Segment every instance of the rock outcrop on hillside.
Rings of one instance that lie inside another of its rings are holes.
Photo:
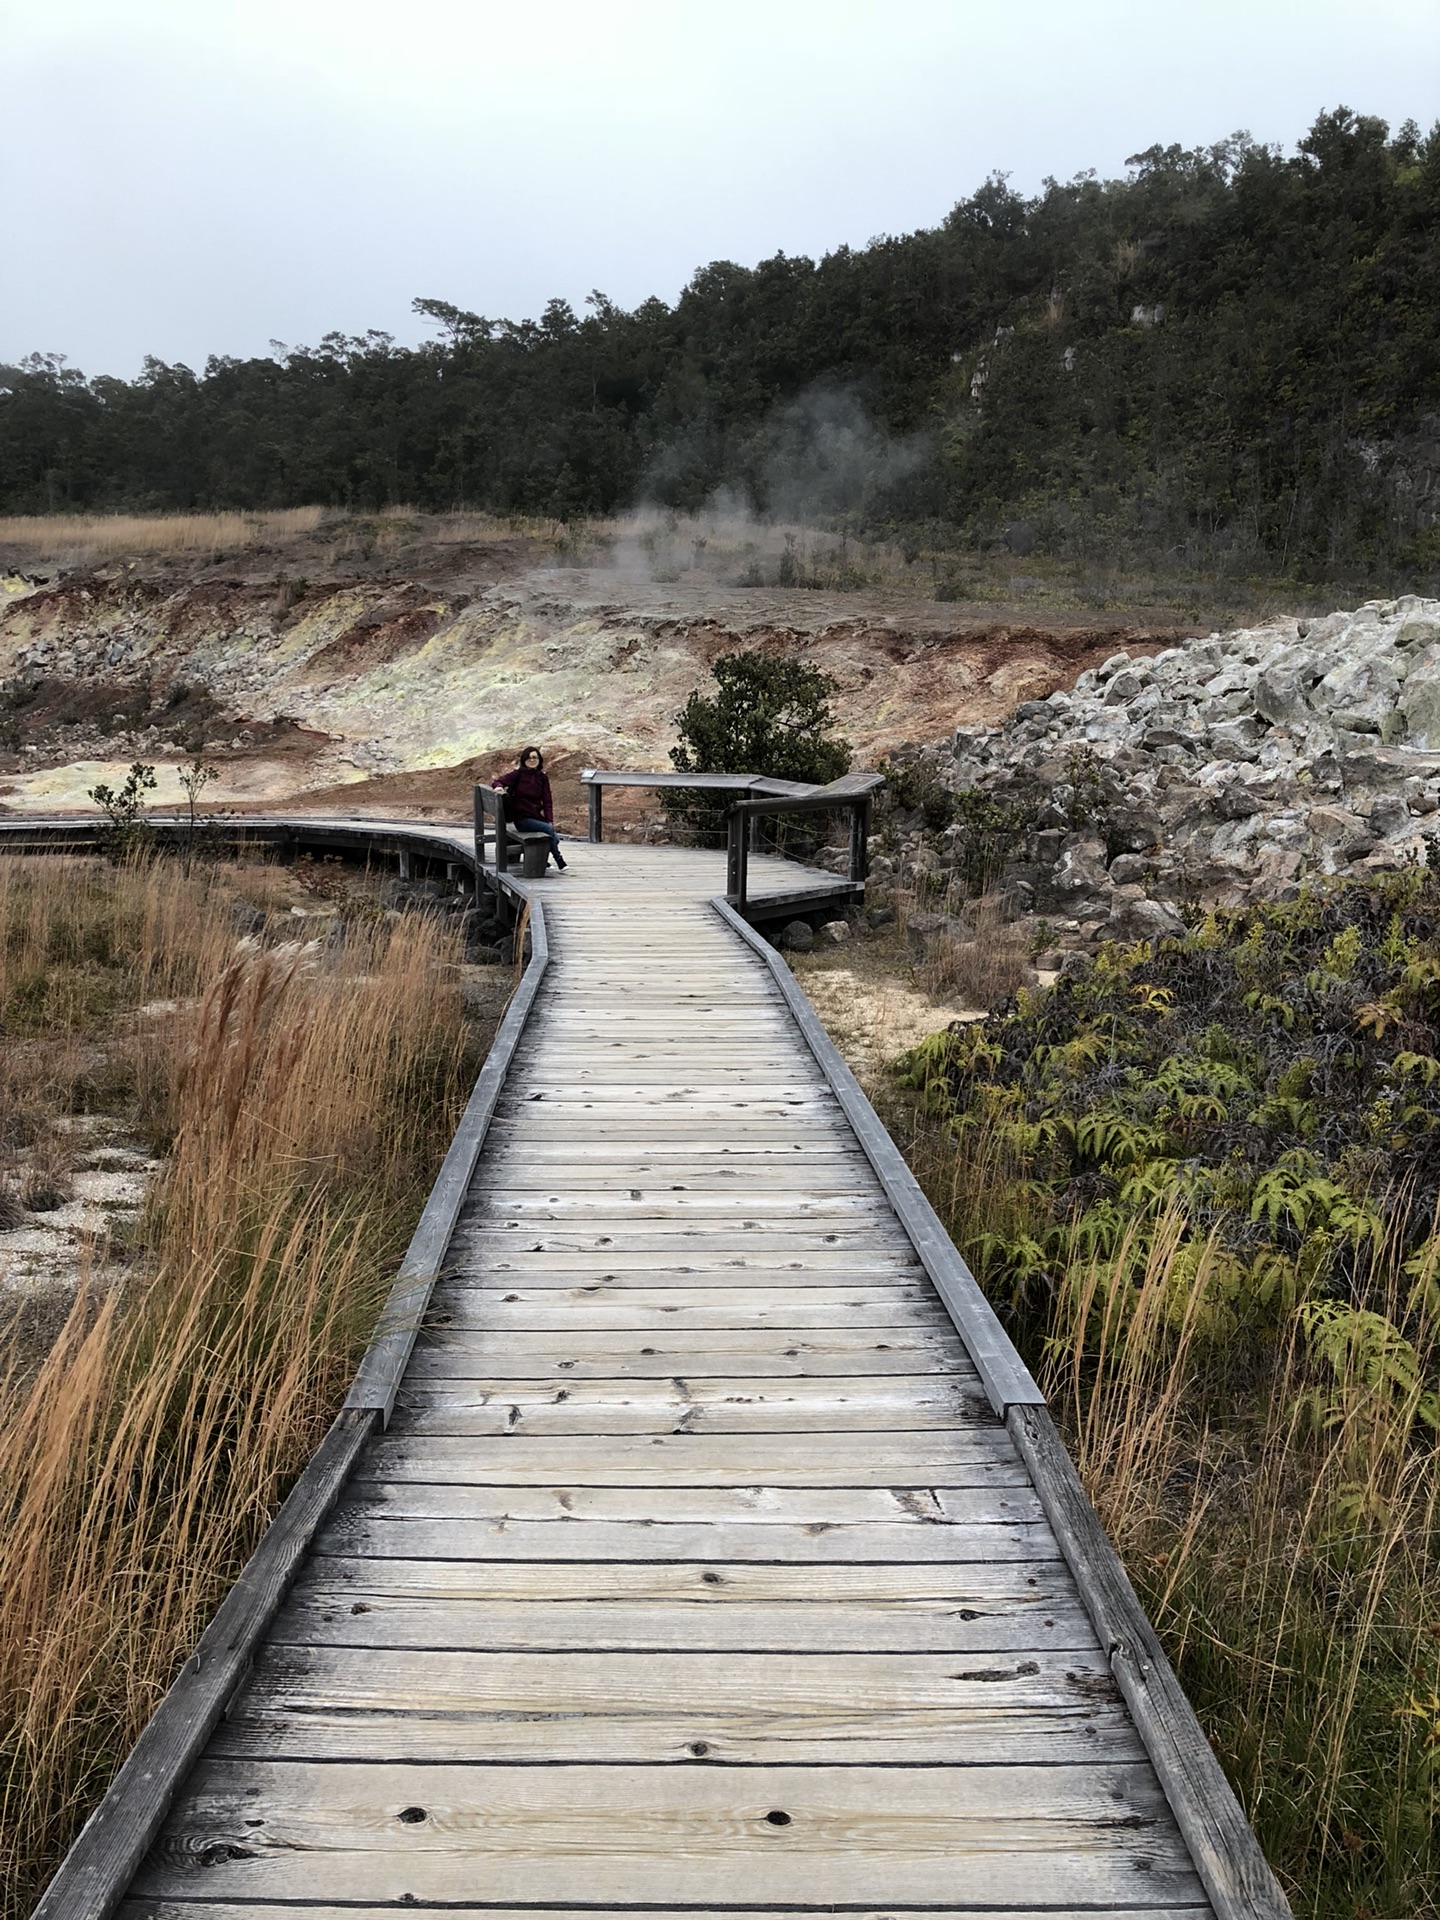
[[[1048,917],[1061,935],[1134,938],[1176,928],[1185,903],[1227,906],[1293,895],[1310,876],[1366,873],[1424,860],[1440,834],[1440,601],[1409,596],[1311,620],[1286,620],[1194,641],[1140,659],[1121,652],[1079,675],[1072,689],[1023,703],[999,726],[959,727],[948,742],[897,754],[902,772],[984,800],[924,851],[918,827],[879,863],[880,873],[972,860],[977,817],[1009,827],[1002,877],[1020,904]]]

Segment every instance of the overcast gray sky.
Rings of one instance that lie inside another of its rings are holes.
[[[1024,191],[1087,168],[1115,175],[1128,155],[1155,142],[1209,143],[1239,128],[1290,148],[1320,111],[1342,103],[1399,122],[1440,118],[1440,4],[1433,0],[719,0],[707,6],[648,0],[11,0],[0,0],[0,358],[58,350],[88,372],[135,373],[145,352],[200,367],[209,353],[244,355],[376,326],[413,341],[426,330],[408,312],[414,295],[441,297],[495,317],[534,314],[556,293],[579,305],[593,287],[630,306],[653,292],[671,300],[698,265],[722,257],[749,263],[778,251],[811,254],[934,223],[995,169]]]

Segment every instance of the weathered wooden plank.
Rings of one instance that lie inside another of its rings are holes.
[[[484,1377],[495,1379],[684,1377],[688,1380],[725,1377],[910,1373],[922,1368],[968,1374],[974,1369],[953,1337],[919,1330],[691,1330],[686,1340],[672,1340],[661,1334],[578,1332],[564,1334],[510,1333],[502,1340],[489,1333],[452,1330],[433,1312],[425,1340],[434,1370],[442,1370],[445,1356],[466,1356],[465,1375],[473,1377],[476,1358],[482,1362]]]
[[[248,1903],[241,1901],[204,1902],[203,1908],[186,1899],[138,1898],[125,1901],[118,1910],[119,1920],[281,1920],[290,1915],[310,1920],[394,1920],[394,1908],[360,1904],[340,1906],[278,1902]],[[1030,1906],[989,1909],[931,1906],[916,1910],[888,1902],[883,1909],[845,1908],[851,1920],[1212,1920],[1210,1907],[1178,1906],[1121,1909],[1088,1905],[1082,1910]],[[644,1908],[646,1920],[733,1920],[734,1908],[688,1906],[682,1909]],[[535,1920],[535,1909],[447,1902],[444,1912],[483,1913],[486,1920]],[[626,1912],[626,1908],[553,1905],[545,1909],[546,1920],[597,1920],[598,1914]],[[815,1920],[815,1906],[767,1907],[767,1920]],[[407,1910],[424,1911],[423,1903],[412,1902]]]
[[[716,1284],[717,1275],[736,1286],[766,1286],[780,1279],[787,1285],[827,1284],[855,1279],[874,1285],[882,1275],[911,1280],[926,1276],[904,1242],[889,1246],[863,1249],[829,1247],[757,1252],[747,1245],[743,1252],[692,1247],[681,1251],[651,1250],[628,1253],[621,1262],[593,1252],[547,1252],[519,1247],[479,1264],[453,1248],[447,1274],[460,1281],[470,1273],[523,1276],[525,1285],[635,1284]]]
[[[989,1413],[973,1371],[827,1376],[686,1377],[679,1374],[643,1377],[493,1379],[481,1363],[464,1375],[451,1368],[413,1370],[396,1405],[414,1414],[450,1412],[460,1417],[482,1414],[496,1402],[518,1407],[525,1417],[544,1411],[582,1415],[606,1409],[631,1410],[645,1417],[707,1411],[749,1423],[769,1411],[784,1422],[808,1413],[836,1424],[877,1422],[887,1413],[907,1427],[915,1415],[927,1415],[926,1424],[955,1427]],[[929,1420],[930,1414],[945,1414],[945,1419]]]
[[[627,1055],[611,1061],[568,1057],[533,1085],[540,1091],[523,1095],[527,1104],[566,1108],[582,1101],[602,1101],[619,1110],[637,1102],[649,1103],[646,1111],[680,1109],[695,1103],[714,1105],[740,1119],[765,1104],[783,1104],[785,1114],[805,1114],[828,1123],[834,1121],[827,1089],[788,1069],[790,1064],[779,1060],[771,1072],[742,1069],[733,1062],[636,1062]],[[508,1097],[518,1098],[521,1083],[512,1083]]]
[[[591,1129],[569,1137],[561,1151],[570,1168],[593,1167],[598,1173],[611,1163],[628,1164],[636,1161],[683,1168],[692,1173],[708,1174],[721,1170],[739,1177],[775,1168],[845,1165],[854,1169],[862,1180],[869,1176],[869,1161],[832,1125],[804,1128],[785,1124],[733,1134],[718,1127],[701,1133],[657,1123],[640,1133],[630,1128],[619,1134]],[[545,1122],[530,1117],[490,1144],[477,1172],[478,1179],[511,1166],[534,1167],[535,1143],[545,1138],[556,1149]]]
[[[618,1258],[629,1252],[670,1250],[679,1255],[692,1246],[738,1253],[756,1249],[771,1251],[819,1251],[831,1246],[882,1249],[896,1245],[893,1233],[880,1222],[854,1225],[822,1221],[799,1224],[787,1230],[781,1222],[716,1221],[702,1217],[692,1220],[638,1222],[596,1220],[571,1228],[552,1223],[502,1225],[492,1222],[466,1223],[455,1244],[483,1259],[519,1244],[533,1251],[566,1251],[609,1250]]]
[[[364,1466],[368,1477],[439,1484],[652,1485],[895,1486],[925,1488],[948,1483],[955,1468],[973,1459],[1012,1459],[1014,1451],[1002,1427],[975,1427],[894,1435],[851,1433],[770,1436],[685,1434],[607,1437],[602,1445],[585,1437],[511,1435],[502,1439],[462,1439],[434,1436],[421,1441],[387,1435],[371,1444]]]
[[[701,1190],[682,1187],[610,1185],[597,1191],[561,1191],[552,1183],[550,1189],[517,1190],[510,1188],[472,1190],[466,1210],[466,1224],[471,1230],[511,1221],[575,1222],[690,1221],[697,1218],[720,1225],[748,1220],[786,1225],[813,1221],[843,1225],[880,1222],[893,1229],[893,1215],[881,1195],[863,1192],[780,1191],[743,1185],[735,1190],[721,1185]]]
[[[204,1888],[205,1898],[385,1902],[472,1901],[479,1886],[491,1902],[709,1903],[723,1885],[727,1906],[813,1902],[818,1889],[845,1890],[846,1904],[951,1904],[961,1885],[970,1904],[1031,1904],[1042,1886],[1049,1906],[1199,1902],[1200,1887],[1147,1764],[956,1768],[667,1766],[388,1766],[204,1761],[137,1880],[138,1897],[173,1898]]]
[[[877,1524],[788,1526],[782,1523],[710,1523],[540,1521],[430,1519],[412,1512],[428,1503],[417,1497],[408,1511],[399,1504],[376,1516],[352,1502],[332,1516],[322,1537],[323,1551],[376,1557],[707,1561],[721,1564],[754,1559],[808,1564],[875,1560],[893,1564],[1017,1560],[1051,1557],[1057,1550],[1047,1521],[946,1522],[926,1527]]]
[[[387,1762],[673,1763],[702,1758],[721,1764],[945,1764],[963,1750],[967,1767],[1138,1762],[1145,1755],[1100,1651],[1034,1649],[976,1656],[926,1654],[519,1652],[270,1646],[210,1744],[211,1757]]]
[[[605,1158],[567,1153],[559,1163],[549,1157],[542,1163],[534,1153],[524,1152],[493,1161],[472,1184],[471,1193],[545,1194],[558,1189],[577,1195],[646,1185],[695,1194],[742,1191],[800,1195],[865,1192],[869,1172],[864,1163],[838,1155],[826,1159],[814,1154],[802,1164],[793,1159],[707,1167],[685,1159],[633,1151],[623,1157],[613,1151]]]
[[[683,1432],[693,1434],[777,1434],[833,1431],[842,1428],[857,1432],[947,1429],[955,1425],[958,1410],[952,1405],[889,1406],[871,1402],[855,1406],[749,1401],[737,1407],[688,1404],[678,1398],[651,1405],[616,1402],[553,1404],[553,1397],[513,1393],[511,1382],[487,1388],[481,1405],[463,1405],[450,1396],[427,1399],[409,1392],[397,1406],[391,1427],[408,1435],[502,1436],[514,1433],[608,1436]]]
[[[539,1650],[786,1652],[824,1648],[833,1653],[898,1651],[988,1654],[1032,1647],[1099,1650],[1092,1626],[1072,1592],[1054,1596],[1054,1562],[1012,1563],[1015,1574],[1038,1572],[1048,1605],[986,1601],[966,1588],[963,1572],[993,1573],[1011,1568],[948,1571],[943,1601],[911,1596],[915,1568],[874,1570],[906,1577],[906,1593],[883,1600],[829,1601],[813,1592],[817,1569],[791,1569],[790,1592],[766,1601],[733,1598],[735,1588],[759,1571],[775,1583],[776,1568],[734,1567],[721,1588],[696,1586],[695,1592],[729,1594],[723,1605],[681,1598],[606,1598],[604,1574],[645,1573],[629,1564],[578,1570],[574,1563],[497,1563],[495,1572],[539,1576],[520,1596],[436,1597],[429,1591],[435,1569],[451,1570],[462,1563],[324,1559],[316,1556],[313,1580],[291,1599],[269,1636],[272,1645]],[[581,1595],[560,1591],[552,1575],[579,1571],[587,1577]],[[406,1582],[400,1590],[385,1589],[379,1578],[389,1572]],[[650,1571],[648,1586],[673,1569],[663,1565]],[[704,1569],[680,1569],[698,1584]],[[483,1566],[472,1573],[471,1585],[479,1585]]]
[[[609,1061],[569,1056],[544,1078],[546,1103],[603,1100],[617,1105],[644,1098],[673,1104],[695,1098],[728,1103],[807,1099],[823,1112],[826,1090],[789,1070],[786,1062],[776,1061],[772,1072],[725,1062],[638,1061],[628,1055]]]
[[[697,1272],[659,1255],[650,1255],[653,1265],[628,1264],[616,1272],[603,1267],[598,1257],[559,1272],[539,1254],[527,1260],[477,1264],[456,1261],[442,1286],[462,1291],[477,1288],[506,1291],[521,1287],[531,1294],[573,1295],[579,1304],[598,1295],[607,1297],[657,1288],[712,1292],[722,1287],[728,1297],[772,1298],[775,1288],[828,1291],[850,1282],[870,1289],[895,1288],[900,1298],[917,1298],[911,1290],[929,1285],[924,1271],[895,1264],[888,1267],[877,1260],[866,1266],[840,1265],[809,1268],[784,1262],[767,1269],[744,1261],[728,1267],[721,1260]],[[442,1305],[446,1292],[437,1289],[437,1306]]]
[[[719,1569],[713,1564],[658,1562],[403,1560],[328,1555],[318,1547],[310,1556],[295,1593],[333,1594],[351,1608],[387,1595],[396,1602],[534,1605],[541,1628],[549,1606],[569,1606],[576,1619],[591,1605],[658,1605],[682,1611],[695,1623],[693,1645],[709,1645],[730,1608],[769,1607],[792,1623],[786,1632],[803,1631],[811,1607],[837,1606],[895,1618],[897,1632],[918,1618],[940,1625],[945,1632],[1005,1630],[1010,1621],[1023,1644],[1045,1644],[1046,1622],[1078,1604],[1073,1582],[1061,1555],[1030,1561],[937,1564],[736,1562]]]
[[[930,1549],[949,1526],[1037,1524],[1045,1515],[1029,1482],[980,1473],[972,1468],[955,1471],[954,1483],[943,1487],[794,1489],[773,1487],[594,1486],[538,1487],[496,1481],[490,1484],[390,1482],[356,1474],[347,1486],[343,1513],[352,1518],[438,1519],[511,1523],[553,1521],[565,1532],[584,1523],[632,1526],[677,1525],[724,1531],[734,1527],[753,1529],[773,1525],[818,1536],[848,1527],[898,1528],[927,1537],[921,1559],[937,1558]]]
[[[718,1153],[780,1148],[790,1152],[814,1147],[824,1151],[845,1138],[831,1113],[778,1112],[768,1116],[728,1111],[722,1116],[691,1119],[680,1113],[649,1109],[627,1114],[608,1110],[602,1130],[593,1123],[576,1129],[569,1113],[523,1102],[506,1109],[505,1138],[518,1149],[527,1151],[603,1140],[619,1143],[643,1143],[648,1147],[671,1143],[686,1150],[706,1143]]]
[[[391,1426],[398,1433],[501,1434],[515,1431],[561,1433],[670,1433],[681,1420],[690,1432],[773,1432],[952,1428],[986,1405],[976,1376],[888,1375],[790,1381],[729,1379],[718,1383],[677,1379],[654,1381],[503,1382],[406,1379]]]
[[[547,1332],[636,1330],[665,1332],[667,1338],[678,1338],[683,1329],[734,1330],[864,1328],[886,1331],[908,1327],[950,1331],[938,1304],[931,1300],[896,1298],[882,1288],[783,1290],[763,1301],[726,1299],[698,1290],[654,1288],[608,1297],[600,1290],[582,1302],[571,1298],[555,1302],[540,1294],[500,1292],[496,1289],[450,1285],[442,1302],[448,1325],[457,1330]]]

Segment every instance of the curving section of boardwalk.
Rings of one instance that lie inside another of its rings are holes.
[[[1055,1466],[1040,1398],[977,1296],[950,1299],[951,1271],[973,1286],[864,1122],[865,1102],[806,1021],[788,974],[712,904],[717,863],[705,854],[604,847],[578,850],[572,877],[513,887],[544,899],[541,957],[489,1091],[483,1150],[452,1169],[438,1255],[412,1254],[411,1288],[384,1338],[407,1349],[387,1429],[367,1388],[352,1396],[352,1452],[239,1688],[185,1775],[121,1908],[130,1920],[259,1920],[262,1914],[367,1915],[400,1906],[519,1913],[988,1915],[1275,1916],[1287,1911],[1211,1761],[1174,1730],[1174,1686],[1079,1494]]]

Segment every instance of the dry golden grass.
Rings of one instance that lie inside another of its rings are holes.
[[[1437,1880],[1423,1868],[1434,1826],[1440,1704],[1436,1689],[1440,1464],[1421,1400],[1440,1353],[1427,1315],[1419,1333],[1423,1378],[1409,1389],[1376,1378],[1358,1342],[1338,1372],[1317,1365],[1294,1322],[1276,1344],[1271,1376],[1244,1420],[1218,1397],[1199,1304],[1208,1294],[1207,1273],[1183,1264],[1178,1216],[1157,1231],[1139,1288],[1114,1282],[1121,1263],[1083,1268],[1054,1302],[1044,1378],[1086,1484],[1273,1856],[1294,1873],[1297,1912],[1431,1912]],[[1396,1320],[1412,1288],[1403,1282],[1390,1288]]]
[[[178,1010],[146,1025],[144,1092],[153,1123],[173,1140],[169,1169],[147,1212],[144,1261],[123,1293],[79,1300],[37,1379],[0,1381],[0,1846],[7,1916],[25,1913],[244,1562],[337,1407],[471,1080],[450,939],[424,918],[347,926],[340,945],[267,944],[234,938],[231,894],[216,880],[124,871],[112,876],[111,926],[124,923],[122,1019],[159,984]],[[91,917],[66,904],[65,861],[8,871],[12,959],[47,950],[59,925],[106,925],[104,897]],[[85,883],[104,896],[107,875],[86,869]]]
[[[235,881],[229,877],[182,877],[169,867],[112,869],[100,861],[0,859],[0,1016],[6,1043],[0,1050],[0,1157],[41,1140],[53,1116],[79,1110],[121,1114],[146,1132],[164,1131],[158,1084],[172,1043],[165,1017],[138,1018],[137,1009],[186,1002],[218,971],[234,944]],[[261,910],[279,903],[286,886],[282,875],[258,868],[246,871],[242,889],[248,904]]]
[[[327,509],[316,506],[271,511],[161,514],[157,515],[57,515],[0,517],[0,552],[10,548],[31,557],[80,564],[102,558],[134,554],[218,552],[272,544],[317,531],[330,515]]]
[[[929,948],[916,974],[921,984],[932,996],[958,1001],[968,1008],[985,1011],[1035,980],[1026,928],[1005,914],[1002,903],[991,894],[964,901],[954,910],[946,903],[941,910],[954,911],[958,932],[941,936]]]

